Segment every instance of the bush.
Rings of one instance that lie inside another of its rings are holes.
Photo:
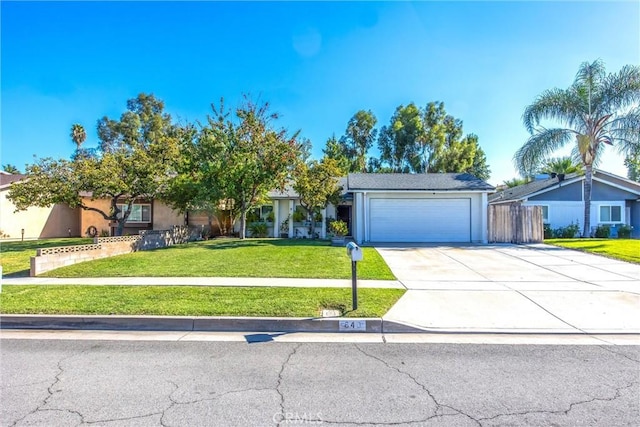
[[[330,232],[336,236],[340,237],[345,236],[348,234],[348,228],[347,223],[341,220],[335,220],[331,222],[329,226]]]
[[[618,238],[623,238],[627,239],[631,237],[631,233],[633,229],[633,227],[629,225],[624,224],[617,227],[618,234]]]
[[[579,224],[571,222],[571,224],[565,227],[559,227],[553,231],[553,236],[556,238],[574,238],[579,232]]]
[[[609,225],[598,225],[595,230],[595,237],[598,238],[609,238],[610,236],[610,232],[611,230]]]
[[[266,223],[264,222],[254,222],[250,224],[249,225],[249,231],[251,235],[251,237],[267,237],[268,233],[268,228]]]
[[[296,208],[292,215],[292,218],[293,222],[302,222],[306,220],[307,216],[306,211],[300,206],[296,206]]]
[[[543,225],[544,239],[550,239],[554,237],[553,231],[550,225],[549,224],[545,224]]]
[[[109,230],[105,229],[101,229],[99,237],[109,237],[110,235],[110,234]]]

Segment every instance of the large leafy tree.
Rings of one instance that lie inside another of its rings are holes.
[[[334,133],[326,142],[323,151],[325,157],[335,160],[335,161],[341,172],[341,176],[345,176],[349,173],[351,164],[347,155],[345,147],[339,142]]]
[[[524,125],[531,135],[524,145],[514,155],[515,164],[522,175],[526,176],[539,167],[540,163],[558,149],[569,144],[573,144],[573,155],[580,159],[585,171],[583,237],[588,237],[590,233],[591,200],[593,168],[606,145],[616,145],[620,152],[627,155],[637,151],[640,144],[640,67],[635,65],[624,66],[619,72],[607,74],[603,62],[598,60],[581,64],[572,85],[566,89],[553,89],[545,91],[530,105],[526,107],[523,116]],[[540,124],[546,120],[557,126],[547,127]]]
[[[71,160],[46,158],[40,159],[26,168],[27,179],[12,186],[8,196],[20,211],[32,206],[48,206],[58,203],[63,203],[86,210],[98,212],[106,220],[117,223],[116,234],[120,235],[136,201],[153,198],[162,194],[170,175],[174,170],[175,161],[179,156],[179,140],[184,136],[181,128],[173,124],[169,115],[165,113],[163,102],[152,95],[142,94],[127,102],[127,110],[118,121],[105,117],[98,121],[99,146],[97,150],[74,155]],[[89,194],[92,200],[105,198],[110,200],[110,210],[103,210],[87,203],[83,195]],[[74,132],[75,126],[72,130],[72,138],[79,148],[86,135],[82,132]]]
[[[269,103],[257,103],[245,96],[244,103],[232,113],[227,111],[222,100],[219,107],[212,105],[212,114],[208,116],[207,121],[185,146],[185,159],[165,196],[171,205],[181,210],[192,209],[210,211],[223,210],[228,212],[234,223],[236,218],[240,217],[240,237],[244,239],[246,234],[247,213],[261,203],[269,190],[283,188],[305,151],[306,142],[297,140],[298,133],[288,137],[286,129],[276,129],[273,122],[278,119],[278,114],[269,111]]]
[[[380,161],[377,165],[381,168],[387,166],[390,171],[398,173],[409,172],[413,170],[418,156],[418,152],[421,141],[424,137],[424,128],[420,110],[415,104],[411,103],[406,106],[401,105],[397,107],[390,121],[389,125],[385,126],[381,129],[378,141],[378,145],[380,152]]]
[[[627,168],[627,177],[634,181],[640,182],[640,154],[630,154],[625,158],[624,163]]]
[[[377,129],[374,128],[378,120],[371,111],[360,110],[349,120],[345,134],[340,140],[344,152],[350,162],[350,172],[367,172],[367,156],[368,150],[372,147],[377,135]]]
[[[337,205],[339,201],[342,188],[338,185],[338,178],[342,172],[336,160],[325,157],[319,162],[314,160],[306,163],[302,162],[297,166],[294,175],[294,180],[293,189],[299,194],[301,206],[307,211],[311,218],[311,230],[315,230],[315,213],[327,207],[329,203]]]

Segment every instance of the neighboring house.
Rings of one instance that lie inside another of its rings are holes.
[[[37,207],[31,207],[23,211],[15,212],[15,205],[6,198],[11,184],[25,178],[25,175],[7,173],[0,170],[0,229],[2,234],[1,238],[50,238],[76,236],[80,235],[79,222],[80,209],[73,209],[64,204],[56,204],[47,208]]]
[[[185,225],[185,215],[179,214],[160,200],[141,200],[136,202],[132,206],[132,211],[129,216],[123,230],[123,235],[132,234],[130,235],[138,234],[143,230],[157,230],[168,229],[175,225]],[[80,211],[79,224],[80,234],[84,236],[90,235],[94,233],[114,235],[117,228],[117,222],[105,220],[101,213],[89,210],[81,209]],[[99,199],[91,200],[90,194],[82,192],[83,202],[86,206],[96,208],[108,213],[110,211],[111,199]],[[120,208],[127,207],[123,204],[118,204]]]
[[[524,205],[534,205],[542,207],[544,222],[554,229],[567,226],[572,223],[583,224],[584,212],[584,175],[570,174],[565,176],[561,175],[535,180],[527,184],[503,190],[490,196],[489,204],[505,204],[520,203]],[[632,237],[640,237],[640,183],[600,170],[594,170],[593,179],[590,223],[593,231],[599,225],[611,225],[612,236],[617,236],[616,227],[625,224],[633,226]]]

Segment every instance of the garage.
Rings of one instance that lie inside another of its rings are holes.
[[[370,242],[471,242],[471,198],[370,198],[369,205]]]

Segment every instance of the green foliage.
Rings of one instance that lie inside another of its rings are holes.
[[[631,236],[631,232],[632,234],[633,227],[629,225],[623,224],[624,225],[619,225],[617,228],[617,232],[618,238],[625,239],[629,239]]]
[[[28,276],[30,267],[30,258],[36,254],[36,250],[42,248],[61,246],[80,245],[92,243],[94,239],[74,238],[64,238],[60,239],[53,239],[31,240],[6,242],[2,242],[2,247],[0,253],[0,263],[3,268],[3,275],[8,276]]]
[[[349,120],[345,134],[339,141],[340,145],[343,147],[342,151],[350,163],[349,172],[366,172],[367,162],[367,152],[372,146],[377,134],[375,127],[377,119],[371,111],[360,110]]]
[[[351,163],[347,155],[346,151],[346,147],[339,142],[334,135],[326,141],[325,148],[323,149],[324,157],[329,158],[335,160],[337,166],[340,170],[340,176],[346,176],[350,171],[350,167]]]
[[[580,163],[576,163],[570,156],[564,156],[562,157],[556,157],[545,160],[542,165],[538,172],[546,174],[564,174],[579,173],[583,171],[582,165]]]
[[[241,217],[240,237],[244,239],[247,221],[247,213],[252,209],[259,206],[267,192],[274,189],[283,189],[290,174],[303,154],[303,143],[297,140],[298,133],[288,137],[286,129],[275,129],[272,123],[278,119],[278,114],[270,112],[268,103],[255,103],[245,95],[244,103],[234,111],[233,115],[225,110],[223,99],[220,103],[220,107],[211,106],[213,114],[208,117],[207,122],[199,131],[194,131],[194,137],[187,143],[185,160],[166,197],[173,206],[187,208],[192,204],[198,205],[206,202],[215,205],[223,203],[233,218]]]
[[[442,102],[431,102],[422,110],[413,103],[397,107],[388,125],[381,129],[378,144],[381,158],[369,162],[369,172],[378,172],[422,173],[453,172],[468,172],[483,180],[490,178],[490,170],[486,162],[486,155],[479,145],[477,135],[470,134],[463,137],[462,121],[447,114]]]
[[[590,63],[586,62],[581,64],[572,85],[567,89],[556,89],[547,90],[537,97],[533,104],[526,107],[523,116],[523,124],[531,135],[522,147],[518,149],[514,156],[514,163],[522,176],[529,176],[539,169],[542,162],[559,149],[569,144],[573,144],[573,157],[579,158],[585,170],[584,203],[584,220],[583,237],[588,237],[590,232],[590,214],[592,183],[592,168],[596,165],[606,145],[617,145],[618,150],[627,156],[637,153],[637,148],[640,143],[640,106],[637,102],[640,98],[640,65],[626,65],[617,73],[607,75],[604,64],[600,59]],[[543,121],[549,121],[551,126],[544,125]]]
[[[338,183],[338,177],[341,172],[335,160],[330,158],[324,158],[320,162],[314,161],[307,163],[300,163],[296,169],[294,174],[295,178],[293,189],[300,195],[300,204],[304,208],[311,218],[311,236],[314,236],[315,224],[318,221],[317,216],[322,209],[326,208],[329,203],[336,205],[338,204],[342,190]],[[322,221],[321,214],[319,221]]]
[[[553,231],[553,237],[567,239],[576,237],[578,234],[580,229],[579,224],[571,222],[571,224],[565,227],[559,227]]]
[[[106,220],[119,223],[117,234],[121,234],[134,202],[142,198],[149,199],[161,195],[179,156],[179,142],[182,134],[179,128],[173,124],[169,115],[164,113],[164,103],[151,95],[141,94],[127,102],[127,110],[117,121],[104,117],[98,123],[99,147],[96,152],[78,149],[72,160],[44,158],[25,168],[28,179],[12,185],[8,196],[20,211],[32,206],[48,206],[58,203],[65,203],[70,206],[95,211]],[[89,193],[93,199],[105,198],[110,200],[110,210],[104,210],[86,205],[80,193]],[[71,136],[77,139],[77,144],[83,140],[82,130],[74,126]],[[117,204],[123,204],[128,207],[123,214]]]
[[[99,237],[109,237],[110,235],[110,234],[109,230],[105,229],[101,229],[100,234],[99,232]]]
[[[294,223],[297,223],[305,221],[307,217],[307,214],[304,208],[298,205],[295,209],[292,215],[292,219]]]
[[[554,237],[554,233],[550,225],[551,224],[544,224],[543,227],[544,239],[550,239]]]
[[[517,177],[510,180],[506,180],[502,182],[508,187],[511,188],[529,183],[531,180],[528,178],[519,178]]]
[[[631,180],[638,182],[640,182],[640,153],[634,153],[630,154],[625,158],[624,163],[627,168],[627,177]]]
[[[346,236],[348,233],[348,228],[347,223],[341,220],[334,220],[330,222],[329,227],[329,232],[338,237]]]
[[[599,238],[609,238],[611,233],[611,227],[608,225],[604,225],[602,224],[597,226],[595,230],[594,237]]]
[[[249,223],[249,230],[251,237],[258,238],[262,238],[267,237],[268,233],[268,227],[266,223],[264,222],[258,221],[260,222],[255,222]]]
[[[14,165],[10,164],[6,164],[2,166],[2,170],[8,173],[13,174],[20,174],[20,172],[18,168]]]

